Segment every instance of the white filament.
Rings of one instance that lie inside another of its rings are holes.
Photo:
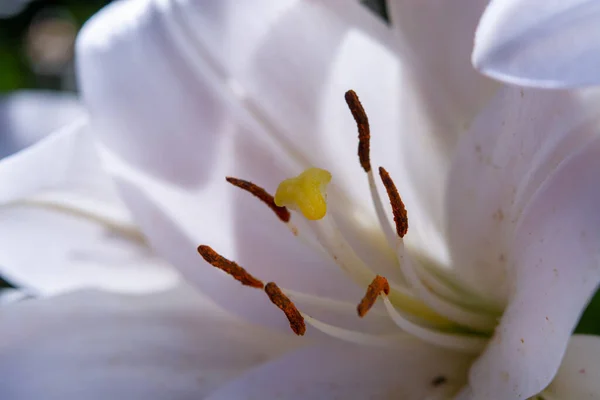
[[[483,337],[471,335],[445,333],[423,327],[412,322],[408,319],[400,314],[394,307],[386,295],[382,294],[385,307],[392,320],[404,331],[424,341],[440,347],[442,347],[471,354],[477,354],[481,352],[489,339]]]
[[[372,170],[367,173],[370,191],[372,200],[375,207],[376,212],[379,223],[384,233],[390,248],[394,248],[394,246],[396,235],[387,217],[381,198],[377,189],[375,178]]]
[[[328,311],[336,312],[342,314],[350,314],[357,315],[357,304],[323,297],[311,294],[304,293],[280,287],[283,293],[287,295],[294,303],[299,304],[317,306]],[[385,316],[387,319],[387,313],[384,309],[380,309],[373,307],[370,311],[371,315]]]
[[[356,283],[363,287],[367,287],[376,276],[374,272],[366,265],[354,251],[337,227],[332,217],[327,215],[320,220],[313,222],[312,226],[317,238],[339,267]]]
[[[328,324],[303,313],[301,313],[306,322],[320,331],[328,335],[345,341],[362,345],[365,345],[381,347],[402,347],[402,345],[409,336],[404,334],[380,335],[371,334],[343,328]]]
[[[414,268],[413,262],[404,249],[404,243],[402,239],[398,237],[397,246],[399,257],[402,257],[400,264],[405,277],[417,293],[421,300],[427,304],[431,309],[451,320],[467,327],[490,334],[497,323],[496,318],[469,311],[456,304],[447,301],[428,289],[421,281]]]

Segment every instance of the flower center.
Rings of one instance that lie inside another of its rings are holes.
[[[356,94],[352,91],[347,91],[345,98],[358,127],[358,155],[360,163],[368,178],[370,191],[381,228],[396,256],[396,263],[403,278],[401,282],[390,282],[384,277],[377,275],[370,266],[361,259],[346,239],[333,216],[328,213],[327,200],[327,187],[333,177],[327,170],[312,167],[307,169],[299,175],[281,182],[274,196],[254,183],[236,178],[227,177],[228,182],[252,194],[268,206],[296,237],[314,243],[314,238],[322,249],[350,279],[366,290],[366,294],[355,307],[358,317],[364,318],[381,297],[383,310],[404,333],[390,335],[378,335],[345,329],[316,319],[298,310],[290,298],[307,296],[278,286],[272,282],[266,284],[251,275],[243,268],[219,255],[208,246],[199,246],[198,251],[207,262],[229,274],[244,285],[264,290],[272,302],[284,312],[293,331],[299,335],[305,334],[305,322],[321,331],[344,340],[371,345],[394,345],[400,337],[409,334],[434,345],[476,354],[482,350],[497,324],[501,312],[476,295],[446,272],[431,263],[427,263],[406,248],[403,239],[408,231],[408,213],[391,176],[383,167],[379,167],[379,176],[388,196],[394,220],[394,229],[390,224],[382,201],[378,194],[376,180],[371,168],[370,151],[370,130],[367,116]],[[300,230],[294,223],[290,209],[307,220],[308,229]],[[333,300],[317,298],[324,302]]]

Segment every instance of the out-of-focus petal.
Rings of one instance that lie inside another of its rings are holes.
[[[2,358],[0,362],[0,383],[3,399],[33,400],[44,398],[70,400],[83,399],[98,400],[106,398],[167,400],[204,398],[208,393],[249,368],[269,360],[294,346],[293,342],[278,334],[242,322],[228,315],[190,288],[180,287],[167,292],[141,296],[130,296],[110,294],[98,291],[80,291],[56,297],[27,301],[3,307],[0,317]]]
[[[386,349],[343,345],[305,348],[286,355],[279,359],[250,371],[209,396],[208,400],[283,398],[287,400],[344,398],[351,399],[385,399],[394,398],[410,400],[449,398],[464,382],[470,359],[466,356],[438,349],[408,338],[402,349],[394,351]]]
[[[26,149],[0,161],[0,185],[3,189],[0,195],[0,236],[4,244],[0,249],[0,270],[15,283],[43,293],[51,293],[81,286],[103,287],[118,290],[143,291],[166,287],[175,283],[177,276],[173,269],[150,252],[137,228],[132,223],[129,214],[118,197],[110,177],[103,169],[93,141],[88,133],[85,120],[71,124]]]
[[[593,0],[548,1],[540,0],[493,0],[483,15],[476,33],[472,62],[483,73],[500,80],[521,85],[551,88],[597,85],[600,80],[600,4]]]
[[[92,197],[110,203],[119,204],[118,197],[109,176],[103,170],[93,140],[88,131],[88,125],[86,119],[80,119],[72,122],[31,146],[0,161],[0,184],[3,189],[0,193],[0,204],[7,204],[48,192],[67,191],[83,196]]]
[[[519,219],[507,259],[509,267],[508,277],[512,284],[508,305],[492,340],[483,354],[470,371],[470,386],[476,399],[490,397],[524,399],[538,393],[549,384],[559,368],[572,331],[600,281],[600,251],[598,245],[600,238],[600,190],[597,184],[597,172],[600,168],[600,138],[596,137],[559,164],[534,195]]]
[[[2,288],[0,291],[0,306],[3,306],[12,303],[21,301],[30,298],[31,294],[21,289],[6,288]]]
[[[174,285],[178,278],[177,273],[149,249],[141,235],[133,236],[128,232],[119,232],[96,221],[72,214],[67,210],[59,211],[51,207],[22,205],[0,208],[0,242],[4,244],[0,250],[0,272],[13,283],[38,293],[47,294],[62,292],[71,289],[83,287],[92,287],[121,292],[145,292],[168,288]]]
[[[582,92],[557,91],[511,88],[504,88],[477,118],[471,129],[460,141],[453,163],[447,187],[446,201],[448,218],[447,235],[452,251],[452,264],[462,280],[470,284],[482,294],[494,298],[501,305],[507,301],[513,281],[509,275],[510,250],[516,226],[535,192],[545,180],[551,177],[558,165],[599,134],[597,109],[600,105],[600,92],[593,90]]]
[[[25,7],[26,7],[30,0],[5,0],[0,7],[0,17],[4,18],[8,18],[17,14]]]
[[[74,95],[45,91],[21,91],[0,97],[0,159],[33,144],[52,132],[84,116],[84,111]]]
[[[283,159],[302,168],[312,165],[330,169],[338,182],[359,198],[368,198],[368,193],[352,177],[361,175],[356,155],[356,128],[343,99],[345,90],[353,89],[360,95],[369,114],[377,140],[373,141],[375,156],[395,161],[400,122],[397,115],[400,66],[393,54],[384,46],[345,21],[342,8],[333,11],[320,2],[297,0],[273,2],[265,0],[246,5],[231,1],[181,1],[166,2],[130,1],[113,4],[96,15],[83,30],[78,42],[78,67],[83,96],[101,139],[110,149],[133,165],[172,183],[194,188],[203,187],[218,162],[217,156],[232,151],[232,138],[241,125],[251,132],[242,132],[251,141],[254,135],[268,136],[278,145],[270,158]],[[358,4],[348,4],[350,9],[361,8]]]
[[[571,399],[584,399],[595,400],[600,399],[600,339],[598,336],[574,335],[570,341],[561,365],[556,376],[553,381],[544,392],[556,399],[566,400]]]

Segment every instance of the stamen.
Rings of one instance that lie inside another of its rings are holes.
[[[345,93],[345,99],[357,125],[359,141],[358,152],[360,163],[365,172],[371,171],[370,156],[370,129],[367,115],[357,95],[353,90],[350,90]]]
[[[232,177],[226,177],[226,181],[237,187],[250,193],[255,196],[268,206],[277,216],[280,220],[286,223],[290,221],[290,214],[289,210],[285,207],[276,205],[275,202],[274,197],[262,188],[251,182],[236,178]]]
[[[238,265],[238,264],[223,257],[216,252],[211,247],[204,245],[200,245],[197,250],[204,259],[207,262],[213,266],[225,272],[243,284],[243,285],[261,289],[264,287],[264,283],[250,274],[242,267]]]
[[[379,171],[381,179],[386,189],[392,209],[397,233],[400,238],[403,238],[408,229],[408,218],[405,206],[394,183],[389,174],[383,167],[379,167]]]
[[[274,282],[268,282],[264,289],[272,303],[284,312],[290,324],[291,329],[298,335],[300,336],[304,335],[306,328],[303,316],[300,313],[294,304],[280,289]]]
[[[296,177],[282,181],[278,187],[274,199],[276,206],[286,206],[292,209],[300,211],[308,220],[318,220],[324,217],[327,211],[327,197],[326,188],[331,180],[331,173],[323,169],[312,167],[304,171]]]
[[[381,276],[377,275],[368,287],[365,295],[357,307],[357,310],[359,317],[363,318],[366,314],[372,307],[375,303],[380,293],[389,294],[390,288],[387,279]]]

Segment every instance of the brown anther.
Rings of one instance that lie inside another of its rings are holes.
[[[357,125],[359,142],[358,149],[358,154],[360,163],[365,172],[371,172],[370,155],[370,129],[367,115],[357,95],[353,90],[350,90],[345,93],[345,100],[350,110]]]
[[[204,245],[200,245],[197,250],[204,259],[207,262],[213,266],[225,272],[244,285],[261,289],[264,287],[264,283],[250,274],[242,267],[238,265],[238,264],[223,257],[216,252],[211,247]]]
[[[264,289],[272,303],[282,310],[286,316],[294,333],[300,336],[305,335],[306,327],[304,319],[294,304],[281,290],[274,282],[268,282]]]
[[[357,307],[358,316],[363,318],[372,307],[375,303],[378,297],[382,293],[389,294],[390,288],[389,284],[386,278],[381,276],[377,275],[368,287],[365,295]]]
[[[403,202],[395,185],[388,172],[383,167],[379,167],[379,171],[381,179],[386,189],[393,213],[397,234],[401,239],[407,233],[408,227],[408,220],[407,211]]]
[[[236,178],[232,177],[226,177],[227,182],[231,183],[233,185],[250,193],[255,196],[269,207],[277,216],[280,220],[287,223],[290,219],[290,214],[289,210],[285,207],[280,207],[275,204],[274,197],[262,188],[251,182]]]

